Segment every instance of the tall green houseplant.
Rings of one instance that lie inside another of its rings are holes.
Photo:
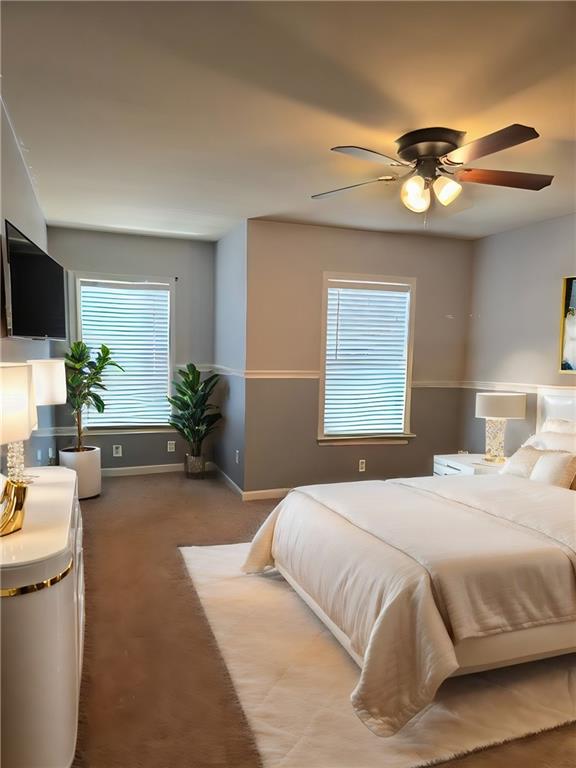
[[[105,410],[105,403],[99,393],[107,389],[102,380],[103,374],[107,368],[114,367],[123,371],[122,367],[111,358],[111,350],[103,343],[93,360],[89,348],[82,340],[72,343],[69,351],[65,356],[65,360],[67,383],[67,401],[72,410],[76,425],[76,440],[75,451],[80,452],[84,450],[82,417],[83,409],[88,406],[94,406],[99,414]]]
[[[189,363],[185,369],[178,369],[179,380],[173,380],[175,394],[168,399],[174,410],[169,422],[189,444],[192,457],[198,459],[202,458],[202,444],[205,439],[214,429],[216,424],[222,417],[216,405],[208,402],[211,395],[220,378],[218,374],[212,374],[203,379],[199,370],[193,363]],[[198,469],[203,471],[203,464]]]

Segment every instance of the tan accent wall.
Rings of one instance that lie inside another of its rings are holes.
[[[250,221],[248,225],[248,293],[246,366],[248,370],[318,370],[320,365],[322,275],[324,271],[393,275],[417,278],[413,375],[416,380],[461,381],[465,368],[473,242],[463,240],[264,221]]]
[[[246,382],[244,490],[252,490],[293,486],[301,484],[423,474],[431,472],[433,453],[459,450],[461,390],[454,388],[437,387],[413,389],[412,427],[418,436],[406,445],[318,445],[317,438],[319,387],[317,378],[300,378],[302,372],[314,372],[320,369],[321,343],[322,276],[324,271],[417,278],[414,353],[414,378],[421,381],[460,382],[465,375],[473,244],[469,241],[264,221],[248,222],[248,255],[246,367],[250,375]],[[367,473],[358,474],[358,459],[366,459]],[[249,378],[253,371],[261,371],[261,378]]]

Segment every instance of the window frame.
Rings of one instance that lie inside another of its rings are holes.
[[[333,272],[323,272],[322,293],[321,343],[317,440],[319,444],[334,445],[342,444],[351,445],[380,444],[407,444],[415,435],[410,430],[413,356],[415,320],[416,290],[416,277]],[[343,435],[324,434],[327,328],[328,288],[333,287],[330,283],[342,283],[341,287],[370,289],[370,286],[387,286],[391,289],[401,286],[409,293],[408,342],[403,433],[395,433]]]
[[[97,273],[81,271],[70,272],[69,295],[72,298],[69,315],[73,322],[69,332],[72,340],[82,341],[81,306],[81,281],[88,281],[104,283],[128,283],[132,285],[145,284],[168,288],[169,294],[169,323],[168,386],[167,395],[172,394],[172,382],[176,366],[175,359],[175,294],[176,278],[172,277],[145,275],[130,275],[107,273]],[[134,431],[152,431],[157,432],[174,431],[167,421],[165,424],[150,424],[142,423],[126,425],[118,425],[86,426],[85,431],[99,434],[120,432],[127,433]]]

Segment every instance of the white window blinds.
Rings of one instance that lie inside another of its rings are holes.
[[[170,375],[170,284],[103,281],[80,279],[79,286],[81,337],[95,355],[102,342],[111,349],[113,359],[124,368],[124,372],[110,367],[102,377],[107,390],[101,393],[106,405],[104,413],[98,414],[94,408],[89,408],[85,415],[85,425],[91,427],[114,426],[161,425],[169,423],[170,406],[166,398],[169,391]]]
[[[325,350],[323,436],[369,436],[402,434],[407,432],[407,394],[409,369],[411,285],[356,281],[352,282],[328,280]]]

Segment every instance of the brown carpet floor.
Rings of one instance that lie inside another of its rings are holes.
[[[87,630],[76,768],[259,768],[261,763],[247,723],[197,597],[187,575],[177,547],[184,545],[207,545],[248,541],[275,502],[242,503],[217,477],[194,482],[176,473],[172,474],[106,479],[101,498],[82,502],[85,534]],[[567,727],[481,752],[450,763],[453,768],[573,768],[576,764],[576,728]]]

